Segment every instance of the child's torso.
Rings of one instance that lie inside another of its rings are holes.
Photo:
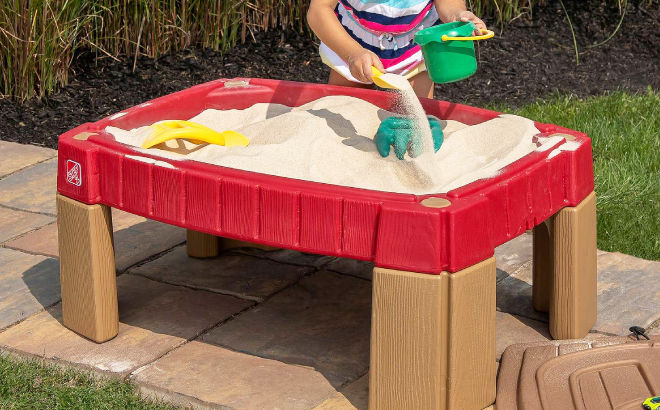
[[[347,32],[360,46],[374,53],[378,56],[386,71],[402,75],[406,75],[416,70],[423,60],[421,49],[414,41],[414,34],[423,29],[436,25],[438,21],[438,16],[432,0],[340,0],[335,11],[338,19]],[[336,68],[346,64],[333,52],[322,44],[321,51],[322,56],[329,65]],[[344,76],[355,81],[351,76],[348,67],[344,67]]]
[[[438,19],[435,12],[433,0],[339,0],[337,11],[340,13],[344,13],[358,24],[368,30],[375,33],[384,33],[397,34],[408,33],[416,28],[426,20]]]

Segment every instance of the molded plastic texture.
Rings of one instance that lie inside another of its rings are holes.
[[[388,92],[336,86],[256,79],[221,79],[166,96],[123,111],[125,115],[82,125],[59,137],[58,191],[63,195],[88,204],[100,203],[165,223],[220,236],[276,247],[334,256],[373,261],[379,267],[408,271],[437,274],[443,271],[456,272],[493,256],[494,248],[524,233],[564,207],[578,205],[594,188],[591,141],[585,134],[548,124],[536,124],[542,138],[558,133],[574,139],[571,149],[535,151],[506,167],[496,177],[477,181],[446,193],[427,195],[400,194],[344,187],[272,176],[186,160],[175,161],[156,156],[154,150],[144,150],[116,142],[113,136],[104,130],[108,125],[128,129],[152,124],[163,119],[189,119],[206,109],[244,109],[258,103],[275,103],[298,106],[329,95],[347,95],[362,99],[389,110],[395,99]],[[436,100],[420,99],[427,114],[472,125],[498,117],[497,112]],[[420,202],[429,197],[448,199],[452,205],[441,208],[427,207]],[[74,138],[85,133],[86,140]]]
[[[651,341],[636,342],[624,337],[611,337],[602,339],[559,342],[545,342],[510,346],[502,357],[498,382],[497,407],[510,410],[640,410],[645,399],[655,395],[660,388],[660,338],[654,336]]]

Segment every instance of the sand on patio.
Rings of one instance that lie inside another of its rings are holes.
[[[277,104],[260,103],[243,110],[205,110],[190,120],[218,131],[235,130],[245,135],[251,141],[248,147],[227,147],[215,145],[196,145],[184,140],[172,140],[148,150],[139,148],[150,132],[149,126],[128,130],[111,127],[106,128],[119,142],[134,146],[139,151],[177,160],[192,160],[271,175],[344,186],[391,192],[419,194],[443,193],[477,180],[494,176],[503,168],[538,148],[532,139],[539,131],[531,120],[511,115],[502,115],[495,119],[471,126],[454,121],[440,121],[444,134],[445,142],[437,153],[426,151],[417,158],[398,160],[392,151],[387,158],[380,157],[373,139],[382,120],[396,114],[359,99],[347,96],[328,96],[298,107],[289,107]]]

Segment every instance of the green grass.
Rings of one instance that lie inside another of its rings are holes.
[[[504,110],[541,122],[552,123],[587,133],[592,139],[594,154],[595,184],[598,197],[598,245],[601,250],[616,251],[647,259],[660,260],[660,95],[649,90],[647,94],[632,95],[620,92],[584,100],[573,97],[557,97],[547,102],[540,102],[517,109]]]
[[[48,365],[32,360],[23,360],[7,356],[0,355],[0,409],[88,409],[92,410],[109,409],[131,409],[174,410],[178,407],[155,402],[140,396],[137,392],[136,386],[128,382],[117,379],[99,379],[79,370],[64,370],[53,365]]]

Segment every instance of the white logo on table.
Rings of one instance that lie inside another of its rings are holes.
[[[81,186],[82,182],[82,176],[81,165],[77,162],[71,160],[67,160],[67,174],[66,178],[67,182],[73,185],[77,186]]]

